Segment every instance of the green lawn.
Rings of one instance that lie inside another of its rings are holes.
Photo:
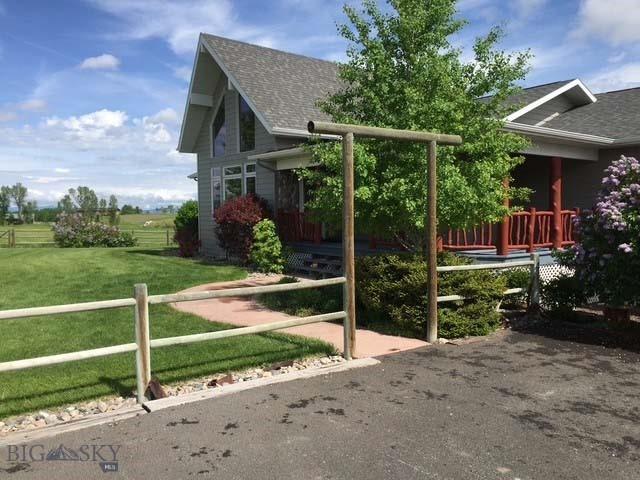
[[[203,283],[244,278],[245,271],[236,267],[207,265],[197,261],[178,258],[161,249],[74,249],[41,248],[37,249],[0,249],[1,284],[0,310],[7,309],[131,297],[134,283],[147,283],[150,294],[169,293]],[[135,370],[134,353],[0,374],[0,418],[15,414],[111,394],[130,395],[135,386]],[[134,341],[133,308],[0,321],[0,362],[126,343]],[[317,341],[280,334],[268,334],[239,337],[152,350],[152,373],[164,384],[183,379],[332,351],[332,347]],[[165,305],[155,305],[150,308],[151,338],[157,338],[217,330],[229,327],[222,324],[214,324],[188,314],[178,312]]]
[[[148,247],[161,247],[167,245],[167,230],[169,230],[169,240],[172,244],[174,214],[126,214],[119,217],[118,227],[122,230],[130,232],[138,239],[139,246]],[[10,229],[15,230],[17,247],[44,247],[53,246],[52,223],[36,223],[34,224],[9,225],[0,226],[0,248],[8,246],[8,236],[3,234]],[[106,224],[109,220],[104,216],[102,219]],[[149,221],[152,223],[145,227],[144,224]]]

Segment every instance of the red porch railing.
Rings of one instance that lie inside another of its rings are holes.
[[[296,210],[284,210],[280,209],[277,213],[277,223],[279,234],[282,240],[286,242],[290,242],[311,241],[315,243],[321,243],[322,239],[322,223],[310,221],[310,214],[304,212],[300,212]]]
[[[495,226],[491,223],[484,223],[470,229],[450,229],[445,232],[442,237],[443,244],[443,248],[449,250],[474,250],[491,249],[495,248],[494,240],[495,234]]]
[[[527,211],[515,212],[508,218],[508,233],[507,240],[509,249],[525,249],[531,252],[538,248],[548,248],[553,246],[552,235],[554,220],[552,211],[537,211],[534,207]],[[490,224],[481,224],[480,226],[469,229],[451,229],[443,233],[443,249],[448,250],[459,250],[492,249],[498,247],[499,235],[497,226]],[[567,246],[575,243],[573,224],[573,218],[580,212],[577,210],[562,210],[561,214],[562,236],[562,245]]]

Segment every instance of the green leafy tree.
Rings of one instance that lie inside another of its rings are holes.
[[[98,198],[95,191],[86,186],[80,186],[72,193],[73,189],[68,190],[83,216],[88,219],[92,219],[96,217],[98,206]]]
[[[58,203],[58,210],[64,213],[70,214],[76,212],[76,207],[72,198],[70,194],[65,194]]]
[[[107,213],[107,203],[106,199],[102,198],[99,201],[99,214],[102,215],[106,215]]]
[[[11,187],[11,196],[17,208],[18,212],[18,217],[20,220],[24,220],[24,212],[23,212],[28,191],[26,187],[19,182]]]
[[[99,201],[95,191],[86,186],[80,186],[76,189],[70,188],[67,193],[58,203],[58,207],[65,213],[69,213],[80,212],[84,218],[92,220],[96,218],[99,207]]]
[[[25,223],[33,224],[35,220],[36,214],[38,208],[37,203],[34,199],[33,201],[27,201],[23,208],[23,214]]]
[[[461,50],[452,45],[452,38],[463,29],[465,22],[457,17],[455,0],[388,0],[389,9],[381,10],[373,0],[363,0],[362,11],[347,5],[343,8],[350,22],[339,27],[340,34],[350,43],[347,53],[348,61],[338,69],[342,88],[321,102],[319,106],[337,122],[462,135],[464,143],[461,147],[438,147],[438,212],[440,227],[467,227],[482,221],[497,221],[508,212],[503,205],[505,197],[520,198],[527,194],[524,190],[504,188],[503,181],[523,159],[512,153],[523,150],[527,143],[522,137],[503,132],[503,118],[508,114],[505,99],[517,91],[516,83],[526,76],[529,52],[509,54],[496,49],[503,32],[497,27],[474,42],[472,60],[464,61]],[[359,232],[397,238],[400,231],[408,245],[418,248],[423,246],[426,205],[426,147],[421,144],[359,140],[355,145],[356,205],[356,225]],[[339,142],[316,143],[311,148],[317,167],[300,172],[312,191],[309,206],[321,220],[339,226],[342,215],[342,163]]]
[[[110,195],[109,199],[108,210],[109,221],[110,225],[117,225],[119,220],[118,211],[118,203],[116,195]]]
[[[7,217],[11,203],[11,187],[7,186],[0,186],[0,225],[5,225],[6,221],[7,221]]]

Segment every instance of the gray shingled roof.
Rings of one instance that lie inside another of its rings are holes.
[[[329,120],[327,116],[316,107],[316,102],[338,88],[338,67],[336,63],[245,43],[203,33],[203,38],[216,53],[229,71],[253,102],[258,110],[266,119],[270,127],[306,130],[307,123],[310,119]]]
[[[580,133],[609,137],[615,139],[640,135],[640,88],[623,90],[596,94],[597,102],[575,108],[553,119],[544,125],[546,127]]]
[[[520,106],[524,106],[533,102],[539,99],[563,86],[572,81],[573,80],[567,80],[563,81],[560,81],[524,88],[516,94],[509,97],[506,101],[507,106],[516,104]],[[488,100],[492,96],[487,96],[479,99],[482,101]]]

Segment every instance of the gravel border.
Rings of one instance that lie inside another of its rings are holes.
[[[137,404],[135,396],[125,398],[119,397],[106,397],[96,400],[63,406],[48,410],[42,410],[37,412],[8,418],[0,420],[0,439],[16,432],[29,431],[84,418],[88,418],[94,415],[117,411],[133,407]],[[315,357],[297,361],[287,361],[263,367],[254,368],[239,372],[226,374],[222,373],[163,386],[165,393],[169,396],[178,396],[209,389],[214,389],[222,385],[236,383],[241,383],[246,381],[286,374],[292,372],[346,362],[344,358],[338,355]]]

